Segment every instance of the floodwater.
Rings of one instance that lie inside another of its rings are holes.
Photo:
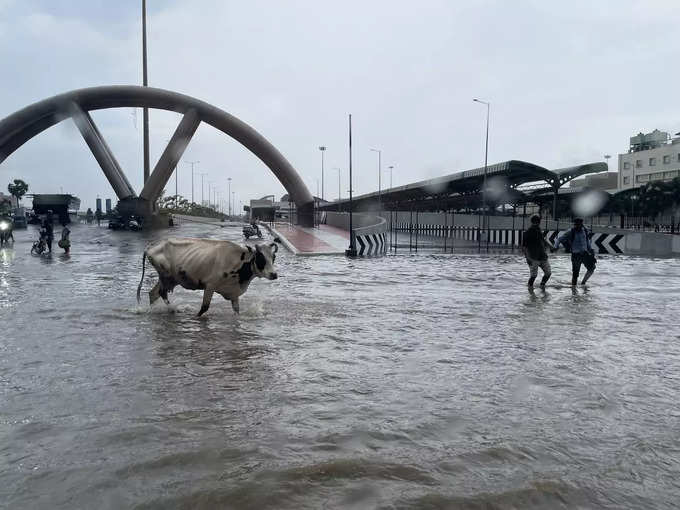
[[[197,319],[202,294],[178,289],[170,298],[173,306],[136,304],[135,293],[140,276],[144,235],[82,225],[72,228],[72,255],[30,256],[35,230],[17,231],[14,249],[0,249],[0,317],[5,328],[0,341],[0,507],[57,509],[370,508],[612,508],[677,508],[680,490],[680,260],[601,256],[590,287],[570,289],[567,256],[553,258],[554,284],[544,292],[526,290],[527,268],[518,254],[417,253],[358,260],[335,257],[302,258],[278,251],[278,281],[255,280],[242,298],[240,316],[217,295],[208,313]],[[181,225],[173,234],[239,240],[239,227]],[[153,285],[153,269],[143,288]]]

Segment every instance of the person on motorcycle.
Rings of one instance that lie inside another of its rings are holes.
[[[4,215],[0,215],[0,245],[5,243],[9,243],[10,237],[13,243],[14,242],[13,231],[13,223],[12,219],[8,216]]]

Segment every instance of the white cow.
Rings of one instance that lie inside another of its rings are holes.
[[[278,277],[273,265],[278,247],[275,243],[256,245],[254,250],[251,246],[243,247],[229,241],[215,240],[170,238],[149,244],[144,252],[142,276],[137,291],[137,300],[140,301],[140,293],[144,276],[146,257],[159,274],[159,280],[149,293],[150,305],[160,297],[169,305],[168,294],[178,285],[190,290],[204,290],[202,305],[198,315],[200,316],[208,310],[214,292],[231,301],[234,312],[239,313],[239,296],[245,293],[252,279],[257,276],[273,280]]]

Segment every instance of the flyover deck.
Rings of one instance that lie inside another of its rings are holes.
[[[277,223],[269,227],[273,234],[279,237],[284,245],[292,252],[297,255],[344,255],[345,251],[349,245],[349,232],[338,228],[327,225],[320,225],[314,228],[295,225],[291,225],[286,223]]]

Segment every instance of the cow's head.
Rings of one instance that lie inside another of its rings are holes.
[[[273,266],[278,248],[278,246],[275,242],[270,244],[260,244],[256,245],[255,254],[253,261],[253,271],[256,276],[273,280],[277,279],[278,275]]]

